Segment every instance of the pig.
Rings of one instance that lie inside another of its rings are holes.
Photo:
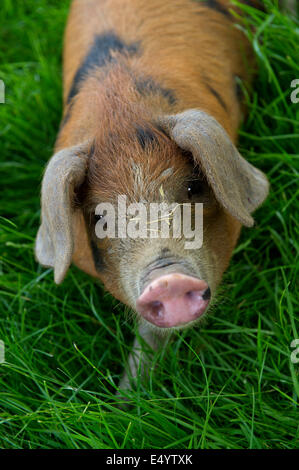
[[[252,227],[254,222],[252,214],[267,197],[269,186],[266,176],[241,156],[236,147],[239,125],[245,112],[240,85],[241,81],[249,86],[255,71],[254,55],[248,41],[236,23],[234,12],[242,13],[228,1],[161,0],[73,0],[65,34],[63,69],[64,87],[64,113],[54,151],[43,176],[41,198],[41,223],[36,240],[35,251],[37,260],[44,266],[53,267],[55,283],[61,283],[72,263],[101,282],[112,295],[135,312],[140,331],[120,387],[127,388],[139,370],[144,371],[147,361],[138,344],[142,338],[153,349],[159,347],[173,330],[198,325],[214,301],[224,272],[228,266],[242,226]],[[110,216],[96,208],[103,203],[108,204],[118,213],[119,196],[125,196],[127,203],[156,203],[202,205],[203,244],[195,249],[186,249],[184,237],[96,237],[96,227],[106,229]]]

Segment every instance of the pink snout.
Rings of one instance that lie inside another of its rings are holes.
[[[211,295],[209,287],[205,281],[186,275],[178,273],[172,273],[160,277],[154,280],[148,285],[140,296],[137,301],[137,310],[141,316],[151,323],[161,328],[168,328],[187,324],[201,316],[205,311],[208,305]]]

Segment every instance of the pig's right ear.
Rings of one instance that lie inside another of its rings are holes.
[[[264,200],[268,196],[269,184],[267,178],[263,173],[244,159],[233,144],[225,130],[213,117],[202,111],[195,109],[191,109],[176,115],[164,116],[159,119],[159,124],[176,143],[183,149],[192,153],[195,164],[200,166],[213,190],[218,201],[228,212],[246,226],[252,226],[254,222],[251,214]]]
[[[50,160],[47,166],[43,179],[41,197],[41,225],[38,231],[35,247],[36,258],[42,265],[54,268],[54,279],[57,284],[61,283],[71,263],[74,246],[73,232],[72,228],[74,209],[74,190],[84,182],[87,169],[88,151],[88,144],[84,144],[64,149],[56,153]]]

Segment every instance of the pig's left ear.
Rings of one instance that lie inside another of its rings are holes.
[[[267,178],[263,173],[245,160],[240,154],[221,125],[213,118],[203,111],[192,109],[176,115],[164,116],[159,119],[159,124],[172,139],[183,149],[192,153],[195,163],[200,166],[214,192],[216,198],[223,207],[233,216],[246,226],[252,226],[254,221],[250,214],[261,204],[268,195],[269,185]]]
[[[71,263],[74,247],[73,223],[74,211],[74,192],[76,188],[82,184],[85,178],[87,168],[88,152],[88,145],[84,144],[64,149],[58,152],[50,159],[43,178],[41,200],[41,224],[36,239],[35,250],[36,258],[42,265],[54,268],[54,276],[55,282],[59,284],[63,279]]]

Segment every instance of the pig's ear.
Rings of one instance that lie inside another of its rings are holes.
[[[74,209],[74,190],[83,183],[86,173],[87,167],[88,151],[87,144],[64,149],[56,153],[50,160],[45,171],[42,184],[41,201],[41,225],[38,231],[35,247],[36,258],[42,265],[54,268],[54,279],[57,284],[61,283],[71,263],[74,246],[73,233],[72,229]]]
[[[206,113],[196,109],[192,109],[176,115],[166,116],[159,118],[159,123],[169,136],[183,149],[192,153],[195,163],[199,165],[205,174],[208,181],[214,192],[216,198],[223,207],[233,216],[246,226],[252,226],[254,221],[250,214],[262,203],[267,196],[269,189],[269,184],[265,175],[259,170],[246,161],[240,154],[221,125],[213,118]]]

